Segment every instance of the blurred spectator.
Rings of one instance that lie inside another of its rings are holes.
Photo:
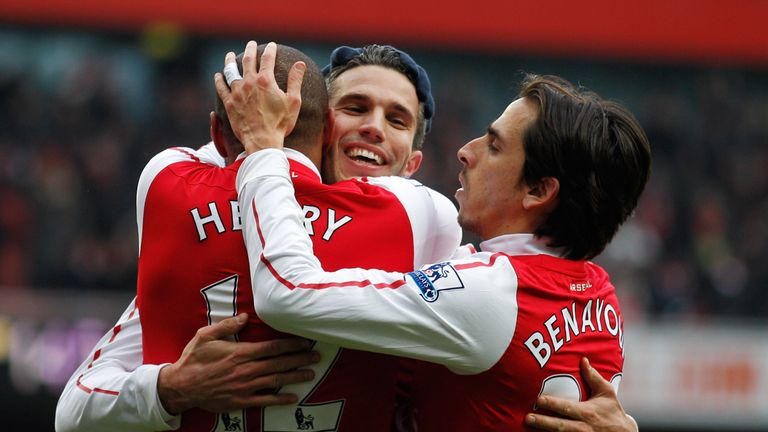
[[[512,95],[521,69],[541,73],[554,72],[625,102],[637,113],[650,138],[654,153],[653,175],[635,216],[628,222],[599,260],[613,274],[628,320],[662,317],[697,320],[728,316],[765,317],[768,313],[768,138],[768,75],[759,70],[663,65],[616,65],[559,59],[533,59],[447,53],[412,52],[430,71],[437,103],[435,125],[425,144],[425,161],[415,177],[451,197],[459,183],[452,173],[460,169],[455,152],[462,143],[486,131],[479,119],[494,117]],[[188,40],[160,58],[131,37],[99,34],[69,35],[0,31],[6,54],[0,54],[0,278],[0,290],[39,287],[133,291],[138,240],[135,234],[135,188],[140,168],[160,149],[172,146],[200,146],[208,141],[208,113],[212,105],[210,65],[221,64],[220,40]],[[51,57],[17,55],[26,51],[37,52],[44,46]],[[493,93],[496,88],[510,88],[506,94]],[[319,63],[325,63],[327,53],[320,52]],[[239,39],[228,46],[241,47]]]

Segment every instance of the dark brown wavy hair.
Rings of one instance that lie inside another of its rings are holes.
[[[560,183],[558,206],[535,231],[535,235],[549,239],[549,246],[564,248],[568,259],[590,259],[602,252],[620,227],[633,212],[650,175],[651,163],[650,144],[644,131],[634,116],[624,107],[618,103],[600,98],[597,94],[577,88],[569,82],[559,77],[527,75],[522,83],[520,95],[535,102],[539,110],[537,118],[525,132],[523,138],[525,157],[523,180],[532,186],[544,177],[556,177]]]

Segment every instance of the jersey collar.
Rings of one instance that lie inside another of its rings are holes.
[[[558,257],[564,257],[564,250],[561,248],[554,248],[547,246],[547,238],[538,238],[532,234],[526,233],[520,233],[518,234],[507,234],[495,237],[480,243],[480,249],[485,252],[502,252],[511,255],[536,255],[543,254]]]
[[[315,165],[307,156],[300,152],[296,150],[289,148],[284,148],[284,153],[285,152],[288,159],[299,163],[309,168],[316,174],[318,178],[322,178],[318,169]]]
[[[299,163],[305,166],[315,173],[319,179],[322,179],[320,172],[316,166],[307,156],[300,152],[296,150],[289,148],[283,148],[284,152],[285,152],[288,159]],[[238,161],[245,158],[247,156],[246,152],[241,152],[237,158]]]

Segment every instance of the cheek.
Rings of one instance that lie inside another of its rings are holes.
[[[514,188],[516,181],[508,166],[489,166],[487,170],[482,171],[482,187],[480,192],[486,202],[493,204],[497,204],[502,202],[509,198]]]
[[[336,142],[342,137],[357,129],[357,126],[359,122],[356,117],[349,116],[344,114],[337,114],[334,120],[333,134],[332,135],[335,142]]]
[[[413,136],[408,132],[400,130],[395,130],[389,134],[392,151],[399,159],[403,158],[411,153],[412,149],[413,140]]]

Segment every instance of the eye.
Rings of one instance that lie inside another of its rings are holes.
[[[365,112],[365,108],[363,106],[359,105],[348,105],[341,108],[341,110],[342,110],[349,113],[354,113],[359,114]]]
[[[397,127],[401,129],[404,129],[408,127],[408,124],[406,120],[401,117],[397,116],[393,116],[389,118],[389,122],[393,124],[396,128]]]
[[[490,137],[488,141],[488,146],[489,152],[494,153],[498,153],[500,149],[499,148],[496,143],[496,139],[494,137]]]

